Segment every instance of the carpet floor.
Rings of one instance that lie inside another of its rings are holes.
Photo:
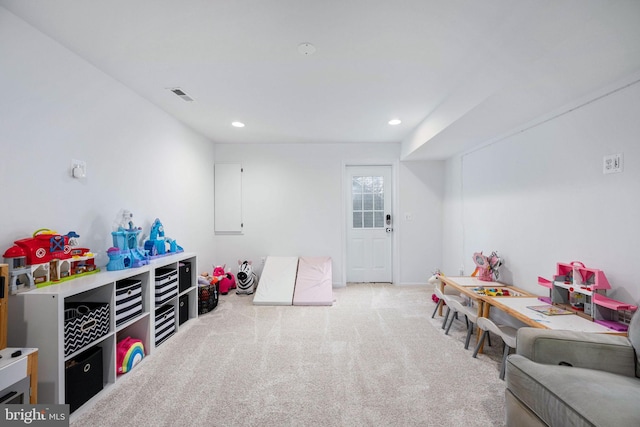
[[[494,337],[492,347],[485,346],[485,353],[472,358],[475,333],[469,350],[463,349],[466,330],[464,320],[455,321],[449,335],[443,334],[441,317],[430,318],[435,307],[430,286],[395,286],[387,284],[351,284],[347,287],[334,289],[335,303],[332,307],[253,306],[252,297],[231,293],[221,297],[217,309],[181,325],[180,333],[167,340],[130,372],[122,376],[98,399],[72,415],[71,426],[427,426],[504,426],[504,382],[498,379],[502,349],[500,338]]]

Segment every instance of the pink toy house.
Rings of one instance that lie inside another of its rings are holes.
[[[606,291],[612,288],[603,271],[597,269],[585,267],[583,263],[575,261],[570,263],[557,263],[557,272],[552,281],[538,276],[538,284],[549,289],[550,294],[549,298],[543,298],[546,302],[572,310],[576,313],[616,331],[626,331],[632,314],[637,310],[636,306],[611,299],[606,296]]]

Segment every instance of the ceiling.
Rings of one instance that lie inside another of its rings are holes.
[[[632,0],[287,0],[0,0],[4,7],[196,131],[218,143],[402,143],[402,159],[442,159],[512,131],[637,72],[640,68],[640,1]],[[167,89],[180,88],[195,100],[188,103]],[[301,54],[297,47],[304,42],[314,45],[315,54]],[[387,124],[394,117],[403,120],[397,127]],[[234,120],[247,124],[243,129],[230,126]]]

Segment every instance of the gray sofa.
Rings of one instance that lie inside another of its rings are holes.
[[[532,328],[521,328],[518,332],[516,353],[508,356],[506,368],[506,425],[515,427],[542,426],[598,426],[609,427],[640,426],[640,310],[633,316],[629,329],[629,338],[612,335],[548,330]]]

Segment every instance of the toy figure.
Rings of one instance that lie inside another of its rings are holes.
[[[107,271],[121,270],[127,268],[139,267],[148,264],[149,259],[143,248],[139,247],[139,235],[141,232],[141,227],[136,227],[133,222],[133,214],[127,210],[121,210],[114,221],[112,234],[113,246],[106,251],[109,258],[107,266]]]
[[[473,254],[473,260],[477,267],[471,276],[473,277],[477,276],[479,280],[488,281],[498,280],[499,274],[498,269],[503,265],[503,261],[494,250],[490,256],[486,256],[481,252]]]
[[[198,284],[199,286],[203,286],[210,285],[213,281],[213,277],[207,272],[202,272],[198,277]]]
[[[154,257],[163,255],[167,255],[179,252],[183,252],[183,248],[177,244],[175,240],[165,235],[164,227],[161,221],[157,217],[151,226],[149,239],[144,242],[144,249],[150,257]],[[168,244],[170,248],[166,248]]]
[[[436,269],[428,280],[428,283],[433,285],[434,287],[438,286],[439,287],[441,283],[440,279],[441,273],[439,269]],[[437,304],[439,302],[439,298],[435,294],[432,294],[432,301]]]
[[[232,289],[236,289],[236,285],[235,276],[229,272],[225,272],[226,265],[221,266],[215,266],[213,272],[214,278],[218,278],[217,282],[219,286],[219,290],[220,294],[225,295]]]
[[[248,295],[253,294],[258,282],[257,274],[253,272],[252,265],[252,261],[243,261],[238,260],[238,264],[239,264],[237,276],[238,280],[237,284],[238,288],[235,294],[244,294]]]

